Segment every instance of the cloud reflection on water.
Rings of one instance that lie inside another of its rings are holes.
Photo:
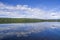
[[[43,22],[39,23],[22,23],[10,24],[0,24],[0,38],[7,37],[8,36],[12,36],[16,35],[18,37],[25,36],[26,37],[30,34],[34,33],[38,33],[46,30],[46,29],[50,30],[50,31],[58,28],[59,30],[60,26],[59,23],[60,25],[60,23],[54,22],[56,23],[52,22]]]

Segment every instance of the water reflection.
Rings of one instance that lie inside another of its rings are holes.
[[[35,40],[35,38],[39,40],[57,40],[57,39],[60,39],[59,37],[60,37],[60,22],[40,22],[40,23],[16,23],[16,24],[0,24],[0,39],[3,40],[4,38],[6,38],[6,40],[7,40],[8,37],[19,37],[17,39],[19,39],[20,37],[28,37],[29,39],[26,39],[26,40],[31,40],[32,39],[32,40]],[[25,40],[24,38],[23,39]],[[13,39],[10,39],[13,40]],[[30,37],[29,37],[30,36]],[[31,37],[32,37],[32,38]],[[22,40],[22,39],[21,40]]]

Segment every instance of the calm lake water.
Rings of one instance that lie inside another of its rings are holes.
[[[60,40],[60,22],[40,22],[38,23],[19,23],[5,24],[0,24],[0,40]]]

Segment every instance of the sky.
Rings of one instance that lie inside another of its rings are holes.
[[[45,19],[60,19],[60,0],[0,0],[0,18],[32,18]]]

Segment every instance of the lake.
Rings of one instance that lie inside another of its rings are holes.
[[[0,24],[0,40],[60,40],[60,22],[39,22],[37,23],[18,23],[4,24]]]

